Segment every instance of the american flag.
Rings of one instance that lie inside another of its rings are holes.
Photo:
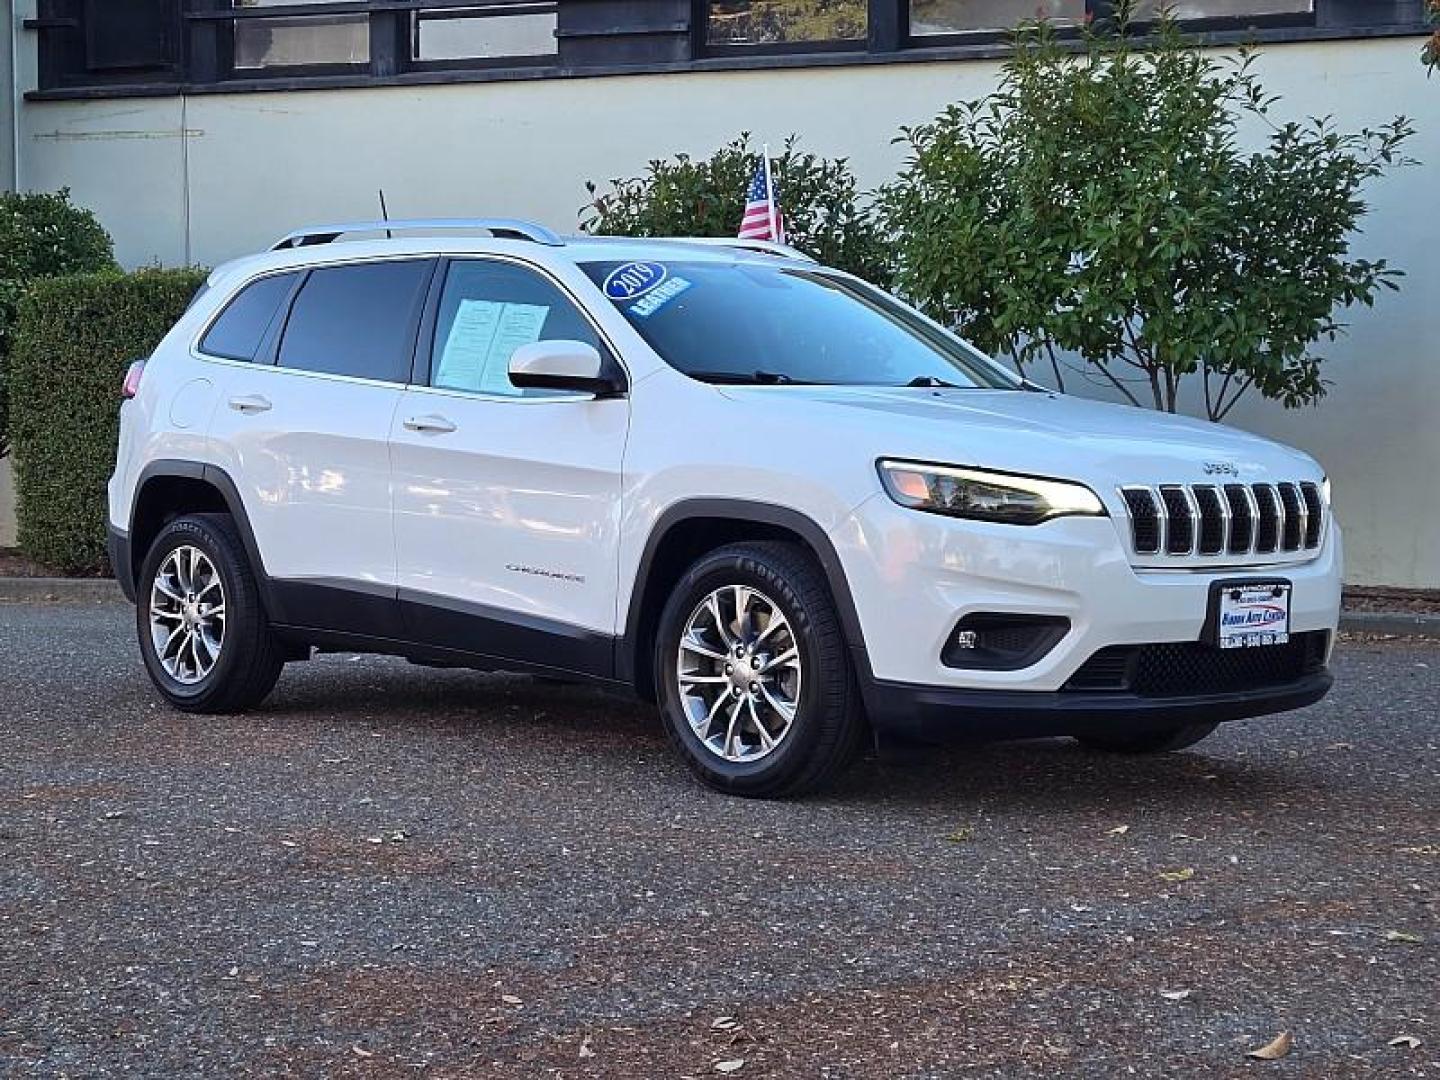
[[[747,193],[747,203],[738,235],[739,239],[775,241],[781,243],[785,242],[784,224],[775,190],[771,178],[767,153],[759,163]]]

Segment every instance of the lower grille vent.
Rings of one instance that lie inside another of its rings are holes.
[[[1288,644],[1224,650],[1199,642],[1183,642],[1113,646],[1098,650],[1072,677],[1063,689],[1073,692],[1130,692],[1146,698],[1180,697],[1251,690],[1294,681],[1322,670],[1329,635],[1323,630],[1292,635]]]

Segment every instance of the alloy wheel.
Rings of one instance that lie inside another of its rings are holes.
[[[151,639],[155,654],[166,674],[182,685],[193,685],[201,681],[212,671],[220,656],[224,641],[226,618],[224,587],[219,572],[209,557],[198,547],[187,545],[173,549],[161,563],[152,582],[149,611]]]
[[[793,725],[798,710],[803,672],[798,646],[792,627],[775,601],[758,590],[745,585],[728,585],[713,591],[696,606],[686,621],[679,645],[676,681],[680,701],[693,733],[710,752],[728,762],[747,763],[766,757],[780,745]]]

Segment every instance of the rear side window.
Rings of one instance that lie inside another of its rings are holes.
[[[285,273],[261,278],[249,284],[234,297],[208,331],[200,345],[201,351],[212,356],[248,362],[255,359],[271,323],[291,289],[298,275],[294,273]]]
[[[294,301],[280,344],[277,364],[286,368],[400,383],[408,381],[414,338],[414,325],[431,265],[429,260],[408,260],[317,269],[311,273]]]

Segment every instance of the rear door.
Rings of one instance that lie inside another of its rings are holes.
[[[215,444],[230,459],[223,463],[239,488],[272,586],[275,622],[389,637],[397,636],[396,569],[387,439],[410,372],[417,325],[435,260],[411,258],[350,263],[313,268],[296,282],[255,361],[235,363],[210,432]]]
[[[515,388],[508,379],[509,356],[521,345],[542,340],[579,340],[593,345],[620,371],[611,350],[574,298],[553,279],[529,265],[502,258],[453,259],[441,268],[418,350],[416,384],[406,390],[391,433],[399,591],[409,636],[436,645],[569,670],[609,675],[613,658],[622,459],[630,414],[628,398],[596,400],[588,394]]]

